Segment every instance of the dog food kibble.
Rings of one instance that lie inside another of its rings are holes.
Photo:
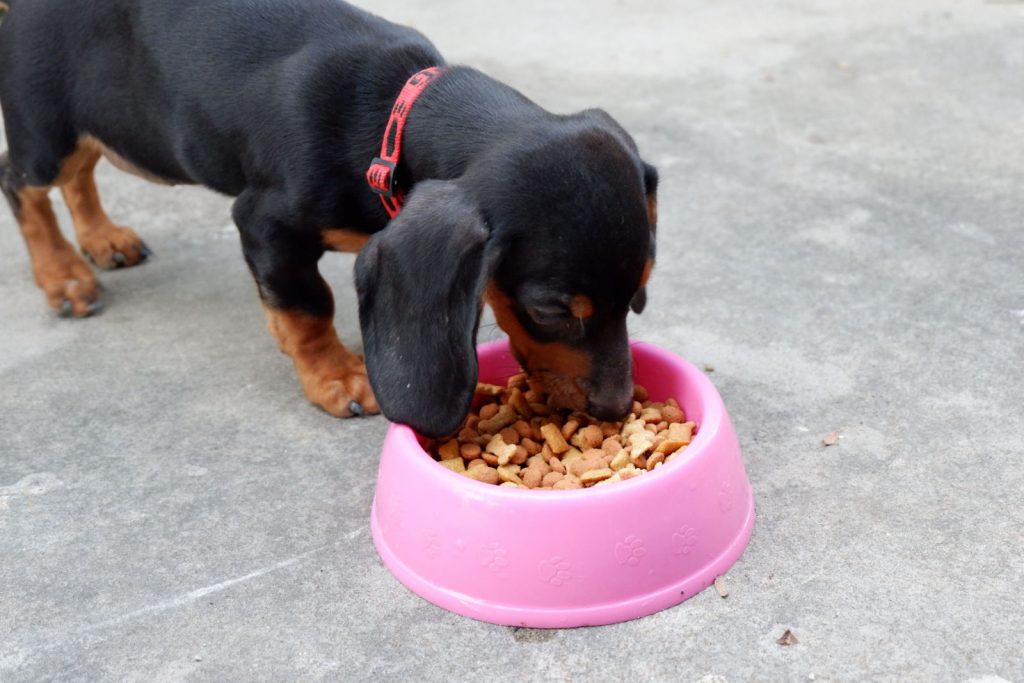
[[[637,384],[634,389],[632,411],[623,422],[601,422],[582,413],[552,408],[541,382],[522,373],[509,378],[506,386],[480,383],[477,388],[479,407],[469,415],[456,437],[431,442],[430,450],[440,465],[474,480],[509,488],[561,490],[587,488],[619,482],[656,470],[680,454],[690,443],[697,428],[674,399],[658,402],[651,401],[647,389]]]

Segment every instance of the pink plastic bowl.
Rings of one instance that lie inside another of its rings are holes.
[[[702,372],[675,355],[646,343],[633,345],[636,382],[645,385],[654,401],[675,396],[699,430],[684,455],[648,474],[621,482],[587,490],[531,491],[503,488],[474,481],[438,465],[422,448],[413,431],[404,425],[392,425],[384,442],[371,521],[373,539],[384,564],[405,586],[434,604],[466,616],[497,624],[546,628],[608,624],[648,615],[679,603],[708,587],[736,561],[750,538],[754,517],[753,499],[735,433],[717,390]],[[479,346],[480,380],[499,383],[519,369],[504,340]]]

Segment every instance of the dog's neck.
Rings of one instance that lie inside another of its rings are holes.
[[[450,67],[446,73],[428,87],[415,103],[405,130],[401,163],[404,171],[399,179],[410,184],[427,179],[452,179],[461,176],[472,162],[524,128],[540,125],[554,117],[512,88],[478,71],[465,67]]]

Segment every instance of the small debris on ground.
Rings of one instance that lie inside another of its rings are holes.
[[[523,627],[510,627],[514,641],[518,643],[542,643],[550,641],[556,637],[558,631],[551,629],[538,629]]]
[[[828,434],[822,439],[822,443],[827,447],[835,445],[839,442],[840,435],[838,431],[833,431]]]
[[[718,593],[721,598],[726,598],[729,594],[729,589],[725,579],[723,576],[720,576],[715,578],[714,584],[716,589]]]
[[[705,363],[703,367],[705,372],[710,373],[715,371],[715,367],[713,364],[709,363]]]
[[[790,629],[786,629],[782,636],[776,640],[777,644],[783,646],[789,646],[798,644],[800,642]]]

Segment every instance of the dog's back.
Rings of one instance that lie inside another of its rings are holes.
[[[310,90],[322,89],[358,97],[358,78],[376,70],[364,68],[374,54],[387,55],[386,62],[402,51],[421,61],[441,60],[432,45],[418,32],[391,23],[337,0],[181,0],[103,0],[81,4],[58,0],[16,0],[0,31],[0,97],[13,159],[30,185],[46,185],[56,174],[61,161],[84,134],[97,139],[151,175],[173,182],[197,182],[233,196],[245,186],[248,160],[266,172],[272,158],[245,159],[243,153],[266,158],[277,144],[300,144],[302,137],[289,138],[288,122],[309,119]],[[242,141],[237,121],[247,121]]]

